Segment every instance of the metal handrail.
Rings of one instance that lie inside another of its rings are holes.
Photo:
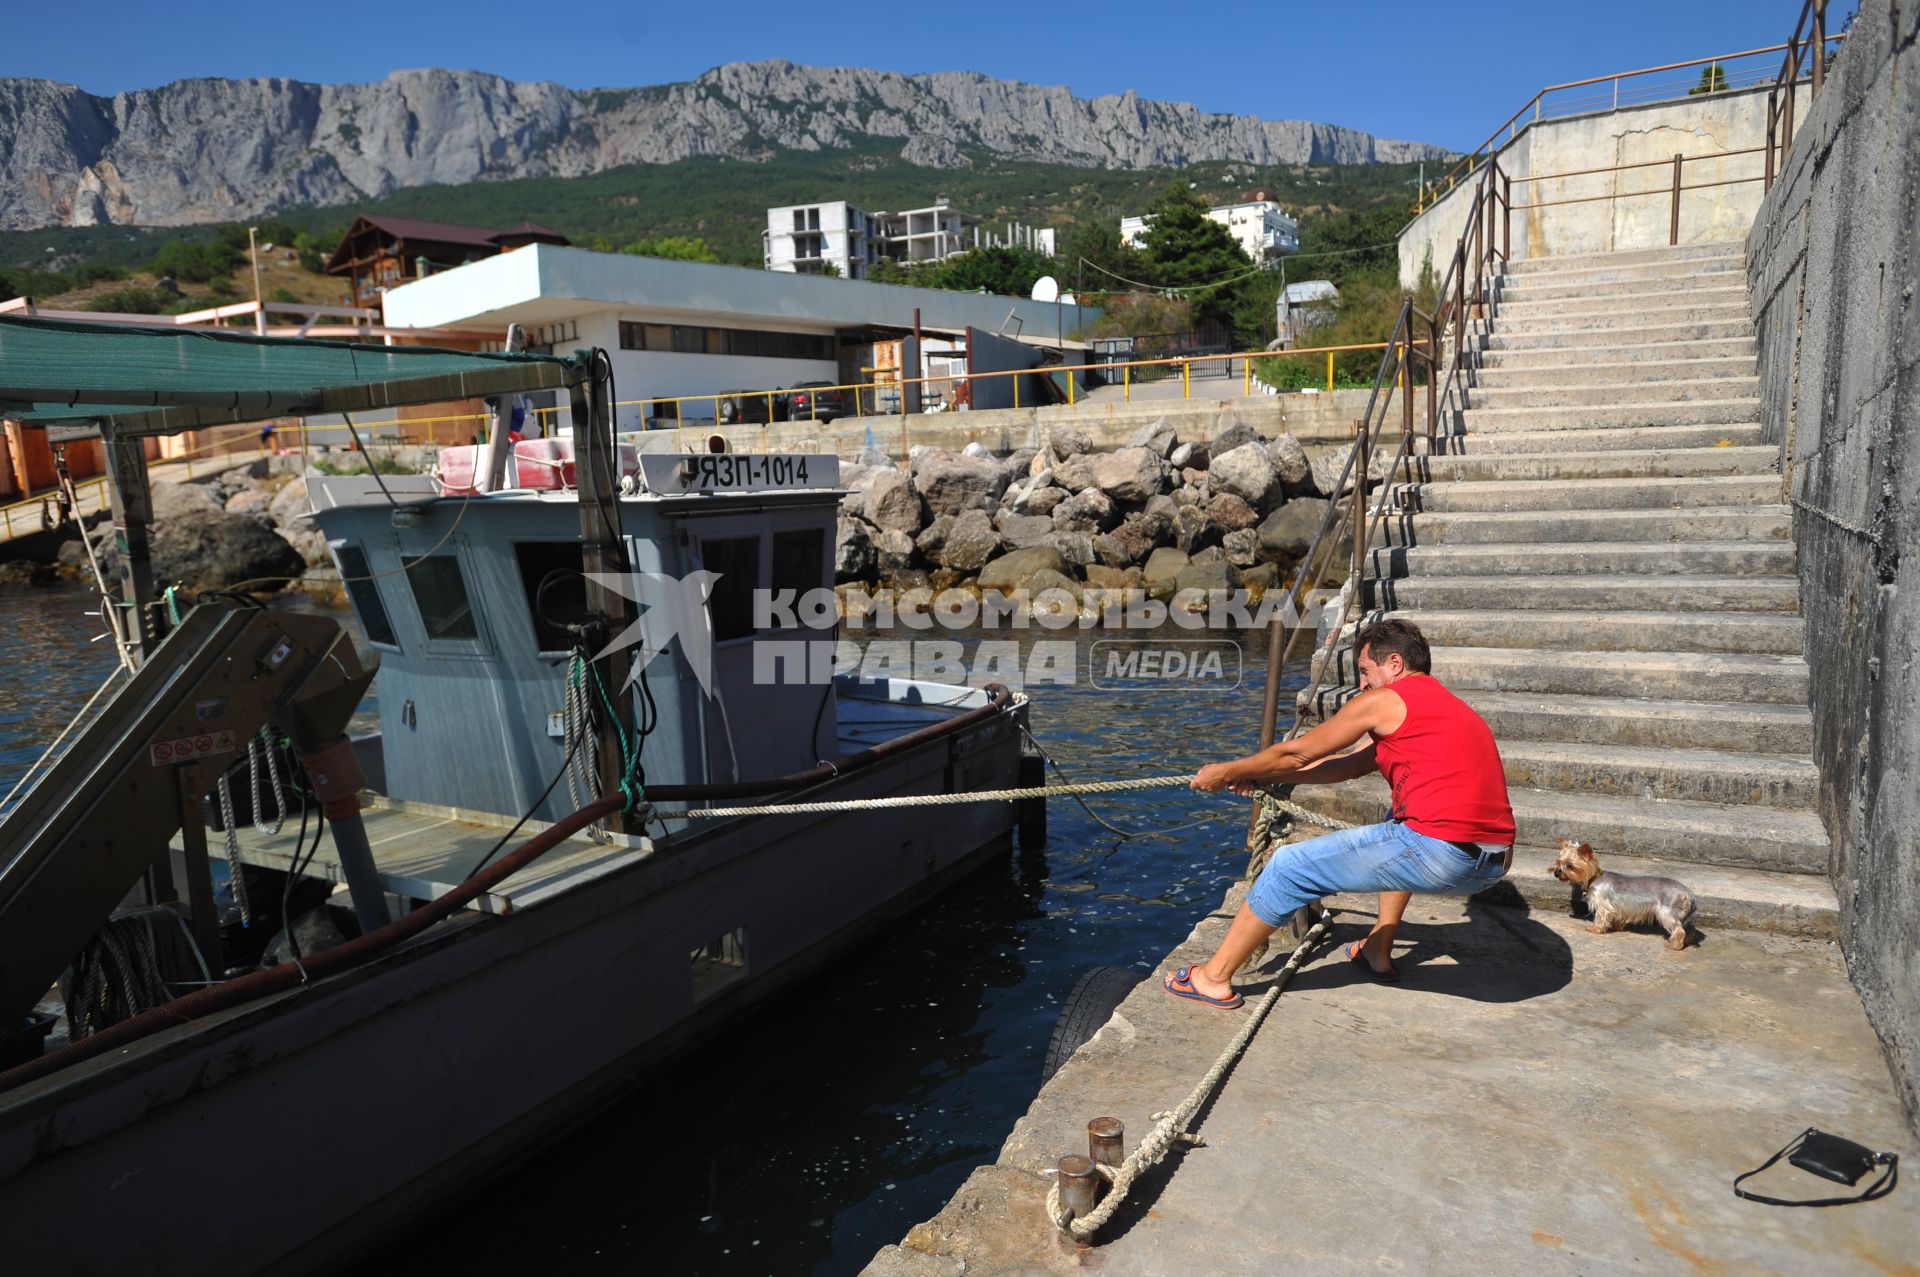
[[[1656,97],[1643,100],[1622,100],[1619,89],[1621,82],[1665,72],[1711,66],[1778,52],[1789,53],[1788,62],[1803,56],[1809,47],[1823,49],[1827,44],[1844,40],[1844,34],[1827,35],[1825,27],[1826,0],[1807,0],[1793,38],[1784,43],[1570,81],[1541,88],[1445,174],[1425,184],[1416,205],[1416,216],[1476,169],[1500,145],[1517,137],[1523,126],[1550,118],[1545,113],[1545,100],[1554,93],[1612,82],[1614,89],[1609,106],[1616,109],[1621,105],[1645,105],[1670,98]],[[1799,34],[1808,21],[1808,10],[1819,7],[1815,33],[1802,42]],[[1737,86],[1729,83],[1727,92],[1739,87],[1757,87],[1765,78],[1756,72],[1753,79]],[[1679,81],[1673,82],[1674,98],[1690,91]],[[1603,109],[1600,99],[1595,99],[1593,109]],[[1820,88],[1816,74],[1815,93]]]
[[[1795,96],[1800,80],[1800,65],[1803,60],[1809,61],[1810,101],[1818,96],[1824,86],[1826,47],[1831,40],[1843,39],[1844,35],[1828,36],[1826,29],[1827,0],[1805,0],[1791,37],[1783,48],[1788,52],[1767,96],[1766,158],[1763,191],[1769,191],[1785,162],[1793,140],[1795,117]],[[1802,30],[1810,27],[1806,39],[1802,40]]]

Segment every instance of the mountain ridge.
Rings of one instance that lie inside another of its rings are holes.
[[[725,64],[690,81],[628,88],[576,89],[470,71],[402,70],[367,84],[323,85],[275,77],[190,79],[104,97],[46,79],[0,78],[0,229],[101,225],[169,226],[231,221],[300,206],[345,204],[415,187],[522,177],[583,176],[626,165],[709,157],[756,161],[784,152],[844,150],[882,139],[907,162],[937,171],[971,166],[969,151],[1091,168],[1134,169],[1226,160],[1260,165],[1394,163],[1448,155],[1440,146],[1377,137],[1341,126],[1216,113],[1127,92],[1080,99],[1063,86],[1037,86],[963,71],[910,75],[859,68],[819,68],[772,60]]]

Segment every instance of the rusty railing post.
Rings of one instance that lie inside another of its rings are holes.
[[[1670,246],[1677,245],[1680,220],[1680,202],[1682,177],[1683,155],[1677,152],[1673,158],[1673,176],[1671,201]]]
[[[1763,182],[1763,193],[1770,190],[1775,178],[1775,159],[1777,91],[1770,89],[1768,97],[1766,116],[1765,168]]]
[[[1782,111],[1781,146],[1782,163],[1780,167],[1785,167],[1785,157],[1790,150],[1793,138],[1795,115],[1795,100],[1798,78],[1798,54],[1796,49],[1792,54],[1794,60],[1790,68]]]
[[[1437,301],[1434,316],[1428,320],[1428,355],[1427,435],[1430,443],[1437,437],[1439,372],[1440,368],[1440,306]]]
[[[1502,261],[1510,261],[1511,247],[1511,176],[1502,172],[1502,217],[1503,221],[1502,238]]]
[[[1813,20],[1812,43],[1813,57],[1811,69],[1812,96],[1817,97],[1823,88],[1826,38],[1825,29],[1826,0],[1812,0]]]
[[[1402,371],[1403,400],[1402,415],[1403,433],[1410,436],[1413,432],[1414,415],[1413,398],[1415,392],[1413,358],[1414,340],[1412,308],[1410,301],[1406,305],[1405,330],[1402,340],[1400,359]]]
[[[1363,577],[1368,530],[1365,512],[1365,496],[1366,482],[1370,466],[1370,420],[1362,419],[1356,422],[1356,438],[1352,460],[1353,481],[1354,485],[1351,506],[1353,525],[1353,542],[1352,571],[1356,597]]]

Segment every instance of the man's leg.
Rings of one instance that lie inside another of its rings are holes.
[[[1390,969],[1393,939],[1405,910],[1410,902],[1412,893],[1405,891],[1382,891],[1379,896],[1376,924],[1361,944],[1371,966],[1377,971],[1384,972]]]
[[[1300,908],[1324,896],[1359,890],[1375,890],[1391,884],[1379,877],[1379,866],[1398,852],[1396,826],[1378,825],[1345,830],[1277,849],[1233,921],[1219,949],[1204,964],[1193,966],[1189,977],[1194,988],[1212,998],[1231,994],[1231,978],[1257,947]]]

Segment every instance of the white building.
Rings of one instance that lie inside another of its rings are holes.
[[[1308,329],[1330,323],[1334,317],[1339,295],[1337,288],[1331,281],[1322,279],[1287,284],[1276,300],[1277,333],[1288,346],[1300,341]]]
[[[1249,258],[1257,264],[1299,250],[1297,220],[1285,213],[1273,192],[1265,188],[1256,188],[1242,196],[1239,201],[1210,208],[1206,216],[1226,227]],[[1141,247],[1152,215],[1122,218],[1119,230],[1122,241],[1136,248]]]
[[[880,255],[880,230],[874,216],[844,201],[768,208],[767,228],[763,236],[763,254],[766,270],[806,274],[826,274],[829,265],[843,278],[862,279]]]
[[[768,208],[762,259],[767,270],[803,274],[826,274],[830,265],[842,278],[866,279],[873,265],[883,259],[912,264],[936,262],[977,247],[1019,244],[1052,255],[1055,242],[1054,230],[1009,223],[1004,237],[996,233],[981,234],[981,217],[953,208],[943,196],[928,207],[891,212],[868,212],[843,201]]]
[[[1048,346],[1058,320],[1055,305],[1018,298],[892,285],[535,244],[393,288],[382,299],[389,326],[501,331],[510,323],[522,324],[535,348],[562,354],[599,347],[613,358],[620,430],[642,429],[645,420],[676,416],[673,407],[652,401],[735,392],[774,391],[808,381],[845,385],[871,383],[874,345],[912,333],[917,315],[932,351],[934,336],[963,337],[967,328],[1049,335]],[[687,403],[676,415],[691,420],[712,420],[716,405],[708,400]],[[1083,321],[1099,317],[1095,308],[1081,307]]]

